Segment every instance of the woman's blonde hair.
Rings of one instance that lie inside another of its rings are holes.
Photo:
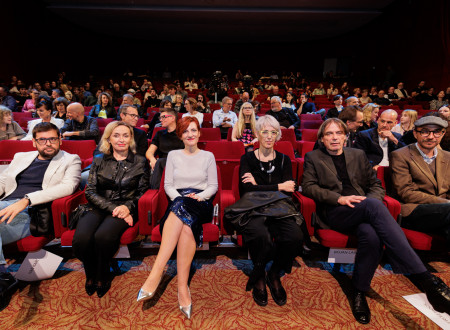
[[[12,111],[7,107],[2,105],[0,105],[0,124],[3,124],[4,120],[4,116],[8,114],[12,115]]]
[[[241,105],[240,109],[237,123],[234,125],[237,125],[236,136],[236,138],[241,138],[243,134],[245,127],[245,117],[243,113],[243,107],[249,104],[252,108],[252,112],[250,118],[250,124],[252,132],[254,139],[256,136],[256,121],[255,110],[253,106],[250,102],[245,102]]]
[[[113,121],[107,125],[99,143],[99,151],[103,153],[108,155],[112,154],[112,147],[109,141],[110,137],[115,129],[120,126],[127,126],[130,131],[131,136],[130,145],[129,147],[134,154],[136,153],[136,144],[134,138],[134,134],[132,126],[122,121]]]
[[[402,112],[402,115],[405,114],[410,118],[410,121],[409,126],[407,130],[412,130],[414,127],[414,122],[418,119],[418,115],[417,111],[409,109],[407,109]]]
[[[371,120],[372,114],[373,112],[377,107],[379,110],[380,106],[374,103],[369,103],[365,105],[362,110],[363,112],[363,120],[365,123],[369,123]]]

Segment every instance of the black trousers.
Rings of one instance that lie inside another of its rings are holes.
[[[283,269],[290,274],[294,258],[299,254],[302,243],[303,235],[300,227],[292,217],[280,219],[263,217],[252,217],[242,233],[245,244],[248,245],[251,258],[255,267],[262,271],[268,261],[273,260],[273,267],[279,270]]]
[[[102,210],[94,209],[81,218],[78,223],[72,243],[75,255],[79,259],[83,262],[87,279],[102,282],[108,281],[110,276],[110,262],[120,246],[120,240],[121,236],[129,226],[123,219],[117,218]]]
[[[332,229],[341,232],[354,232],[358,240],[358,246],[355,258],[355,265],[353,275],[353,284],[359,290],[364,292],[369,290],[370,284],[383,253],[383,245],[385,246],[386,252],[395,271],[406,274],[416,274],[425,272],[426,269],[422,262],[410,245],[400,227],[390,214],[388,210],[381,201],[373,198],[367,198],[361,202],[354,204],[354,209],[343,205],[329,207],[326,221]]]
[[[450,203],[444,203],[442,204],[423,204],[416,207],[409,216],[403,218],[402,225],[405,228],[422,232],[435,233],[441,233],[446,237],[447,247],[450,251]]]

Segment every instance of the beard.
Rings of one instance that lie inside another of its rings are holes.
[[[48,147],[41,150],[38,150],[40,156],[43,158],[48,160],[51,159],[57,155],[60,149],[58,148]]]

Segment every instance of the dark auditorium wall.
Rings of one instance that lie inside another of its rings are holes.
[[[28,82],[35,79],[54,79],[57,72],[66,71],[71,79],[86,79],[90,73],[100,76],[119,75],[129,68],[135,73],[143,73],[147,70],[161,72],[167,67],[172,71],[193,71],[209,74],[218,68],[233,74],[238,69],[268,73],[272,70],[300,71],[312,79],[320,79],[324,59],[335,57],[350,63],[351,80],[355,83],[382,83],[385,79],[387,67],[391,65],[397,78],[406,81],[411,89],[420,80],[430,81],[438,88],[450,85],[449,77],[450,65],[448,16],[450,4],[447,0],[426,1],[414,0],[397,0],[387,7],[381,16],[362,28],[337,38],[304,42],[297,44],[281,44],[269,40],[264,44],[255,44],[236,38],[239,42],[232,44],[210,43],[196,44],[195,39],[164,44],[132,39],[132,30],[128,40],[102,35],[79,27],[47,10],[43,1],[26,1],[16,0],[3,3],[3,17],[7,32],[4,36],[3,45],[8,45],[2,52],[3,63],[0,67],[0,81],[9,81],[10,75],[16,75]],[[152,31],[151,33],[164,33],[164,31]]]

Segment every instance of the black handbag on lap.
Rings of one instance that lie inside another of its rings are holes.
[[[53,202],[41,204],[37,205],[28,207],[28,213],[30,217],[30,229],[31,235],[36,237],[45,236],[49,236],[54,234],[53,225],[52,211],[51,207]]]
[[[89,206],[89,204],[81,204],[75,209],[74,209],[70,215],[69,220],[69,229],[71,230],[76,229],[77,224],[80,218],[84,216],[88,211],[92,210],[92,207]]]

